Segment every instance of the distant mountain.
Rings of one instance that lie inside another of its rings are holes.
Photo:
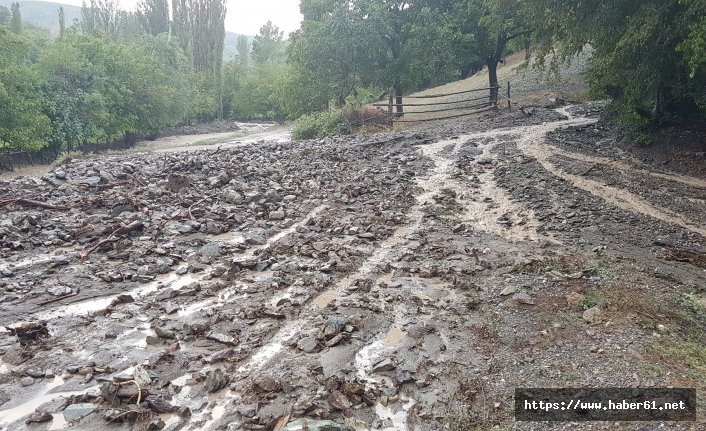
[[[20,10],[23,21],[27,22],[49,29],[52,34],[59,35],[59,25],[58,12],[60,6],[64,8],[66,27],[71,26],[75,20],[80,20],[81,14],[81,8],[76,6],[44,1],[24,0],[20,0]],[[224,43],[224,57],[226,60],[235,57],[237,52],[237,39],[239,34],[232,32],[226,32]],[[13,0],[0,0],[0,5],[9,8]],[[253,36],[248,35],[248,39],[252,44]]]

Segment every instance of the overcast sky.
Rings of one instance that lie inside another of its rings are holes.
[[[242,34],[254,35],[258,33],[261,26],[270,20],[285,32],[285,37],[300,26],[301,18],[299,11],[299,0],[227,0],[227,14],[225,24],[226,30]],[[138,0],[119,0],[121,9],[134,11]],[[50,0],[56,2],[81,6],[83,0]]]

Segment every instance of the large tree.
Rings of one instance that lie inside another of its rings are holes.
[[[255,63],[259,65],[270,63],[280,63],[284,61],[285,46],[284,39],[284,33],[279,28],[270,21],[261,27],[259,32],[254,38],[252,45],[252,58]]]

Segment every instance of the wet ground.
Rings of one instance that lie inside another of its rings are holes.
[[[39,177],[22,177],[0,183],[0,324],[9,330],[0,336],[0,429],[155,430],[308,430],[644,429],[645,424],[575,424],[513,423],[514,387],[615,386],[681,386],[703,388],[706,374],[706,222],[706,179],[647,163],[614,144],[615,129],[600,120],[601,107],[571,107],[487,116],[477,123],[452,122],[394,133],[292,143],[284,136],[214,148],[78,160]],[[660,429],[700,429],[700,423],[670,423]]]

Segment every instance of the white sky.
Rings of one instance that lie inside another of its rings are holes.
[[[225,24],[226,30],[240,34],[255,35],[259,32],[260,27],[270,20],[284,32],[286,37],[293,31],[299,28],[302,18],[299,11],[300,0],[227,0],[227,12]],[[138,0],[119,0],[120,8],[131,11],[135,9]],[[81,6],[83,0],[51,0],[56,2]]]

